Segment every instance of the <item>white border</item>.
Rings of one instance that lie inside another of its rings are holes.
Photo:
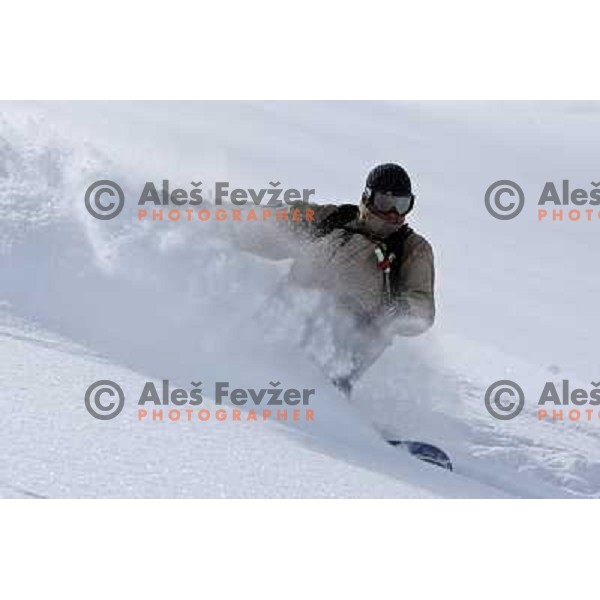
[[[444,598],[474,599],[541,598],[589,598],[597,596],[596,503],[567,501],[255,501],[4,501],[0,514],[2,575],[0,593],[5,598],[102,598],[275,598],[298,599],[317,598]]]
[[[3,4],[0,37],[0,54],[2,58],[1,97],[16,99],[269,99],[591,99],[600,97],[600,84],[596,76],[598,3],[574,0],[567,2],[443,0],[345,2],[326,0],[286,2],[268,0],[204,2],[136,2],[129,0],[26,2],[9,0]]]
[[[0,32],[1,96],[5,98],[90,99],[222,99],[226,98],[369,99],[591,99],[600,97],[596,65],[598,8],[593,2],[544,3],[508,0],[500,2],[463,1],[363,2],[245,2],[193,3],[176,0],[166,3],[105,0],[98,2],[4,1]],[[584,598],[596,596],[596,502],[438,501],[237,502],[187,501],[151,502],[115,501],[30,502],[3,501],[0,512],[0,592],[4,598],[215,598],[462,598]]]

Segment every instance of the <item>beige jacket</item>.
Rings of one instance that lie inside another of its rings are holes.
[[[339,205],[310,205],[289,209],[289,222],[271,223],[255,229],[254,234],[248,234],[238,241],[242,248],[270,258],[294,258],[290,273],[290,281],[293,285],[328,292],[334,297],[339,308],[355,317],[360,324],[378,326],[387,333],[408,336],[420,334],[432,326],[435,316],[434,288],[435,272],[432,248],[427,240],[413,231],[404,239],[402,255],[392,266],[394,283],[391,303],[383,295],[384,277],[374,250],[384,242],[367,231],[355,205],[344,205],[354,218],[324,234],[320,227],[340,209]],[[289,235],[290,228],[294,235]]]
[[[344,225],[324,234],[318,230],[328,217],[340,209],[335,205],[310,205],[300,209],[313,211],[314,220],[292,221],[293,229],[297,232],[299,243],[298,252],[290,273],[290,281],[297,285],[325,290],[333,294],[341,308],[368,322],[375,322],[391,333],[403,335],[417,335],[432,326],[435,316],[434,287],[435,274],[432,248],[428,241],[412,230],[404,240],[401,257],[392,264],[392,302],[384,296],[384,276],[374,251],[385,241],[375,237],[366,230],[363,221],[358,215]],[[390,242],[388,249],[394,250],[394,244]]]

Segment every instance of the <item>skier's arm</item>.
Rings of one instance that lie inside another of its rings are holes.
[[[424,332],[432,326],[435,318],[434,284],[435,274],[433,252],[431,246],[425,239],[421,239],[404,259],[401,267],[402,283],[391,305],[379,319],[381,327],[391,333],[406,336],[413,336]]]
[[[331,204],[305,204],[300,206],[291,208],[288,212],[289,223],[292,230],[296,233],[310,237],[318,235],[320,227],[328,218],[338,211],[339,206]]]
[[[222,222],[224,235],[228,241],[241,251],[249,253],[272,260],[283,260],[293,256],[294,242],[289,223],[291,211],[289,207],[281,205],[269,209],[272,215],[267,219],[262,218],[264,213],[253,206],[246,205],[235,208],[241,216],[237,221],[227,220]],[[277,219],[278,214],[286,217]],[[254,213],[255,218],[248,218]]]
[[[273,210],[274,215],[276,210],[286,211],[286,219],[273,217],[270,220],[244,223],[243,221],[232,225],[228,231],[228,237],[234,244],[242,250],[266,258],[276,260],[294,258],[300,250],[299,237],[311,238],[316,232],[320,223],[336,209],[335,205],[303,204],[299,206],[283,207]]]

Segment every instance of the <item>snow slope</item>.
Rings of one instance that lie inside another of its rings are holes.
[[[532,219],[496,222],[484,210],[483,195],[490,182],[513,178],[531,195],[546,181],[570,178],[582,187],[597,179],[593,146],[599,134],[600,112],[598,104],[228,103],[5,103],[0,106],[0,224],[2,379],[0,406],[4,414],[1,439],[0,494],[79,497],[349,496],[384,497],[476,496],[591,497],[600,495],[600,431],[597,423],[537,423],[532,404],[515,421],[495,422],[483,407],[486,386],[499,379],[517,380],[531,399],[547,380],[569,378],[585,387],[599,378],[595,356],[597,223],[537,223]],[[357,387],[353,407],[343,402],[314,366],[285,340],[289,328],[272,308],[274,295],[285,280],[286,265],[239,252],[217,223],[136,223],[128,206],[117,220],[99,223],[83,207],[83,192],[95,179],[114,179],[127,190],[138,190],[145,180],[178,182],[230,180],[241,187],[263,187],[276,178],[289,187],[316,188],[318,200],[355,201],[369,167],[387,159],[403,162],[414,175],[419,199],[413,222],[434,243],[438,273],[438,319],[434,329],[418,339],[397,340]],[[89,383],[106,377],[136,390],[145,379],[181,381],[230,379],[240,386],[264,387],[275,376],[290,386],[317,388],[316,423],[163,425],[136,423],[124,413],[113,422],[96,422],[85,411],[82,397]],[[392,434],[438,442],[454,457],[458,474],[447,474],[398,454],[381,443],[368,424],[371,420]]]
[[[4,318],[1,331],[4,356],[0,373],[3,392],[3,456],[0,480],[0,492],[6,497],[279,497],[405,497],[412,498],[482,496],[503,496],[499,491],[444,473],[439,477],[435,468],[424,465],[385,446],[359,420],[345,419],[345,435],[327,430],[336,425],[335,414],[327,415],[321,438],[310,438],[263,423],[202,422],[182,423],[138,423],[133,412],[125,410],[116,420],[104,422],[94,421],[83,407],[82,396],[89,384],[110,374],[123,388],[127,398],[139,392],[146,380],[141,375],[109,362],[86,349],[12,318]]]

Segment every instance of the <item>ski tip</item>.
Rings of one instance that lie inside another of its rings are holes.
[[[435,446],[424,442],[395,440],[386,440],[389,445],[396,447],[401,447],[407,450],[411,455],[420,460],[449,471],[453,471],[453,465],[451,460],[447,453]]]

